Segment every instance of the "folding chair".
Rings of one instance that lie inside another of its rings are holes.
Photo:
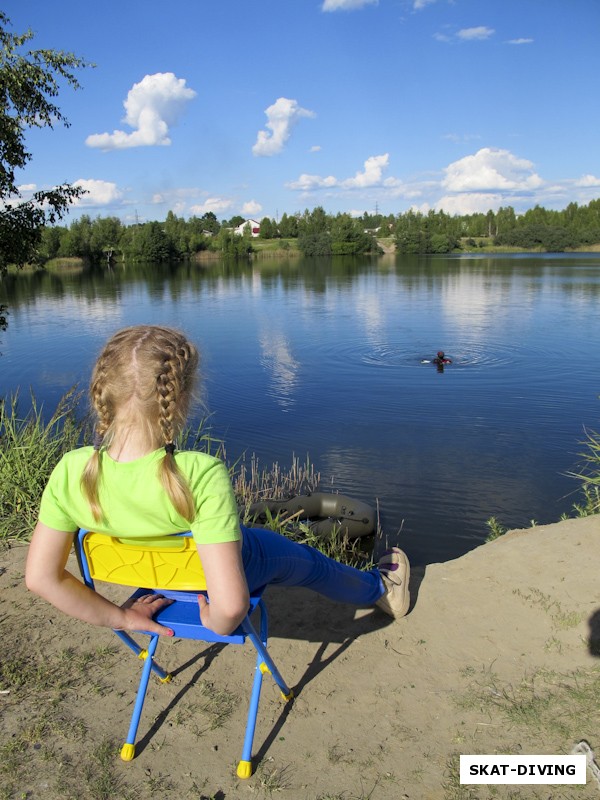
[[[272,676],[286,701],[293,699],[293,692],[289,689],[267,651],[268,616],[261,590],[251,595],[248,614],[234,632],[224,637],[216,634],[201,624],[196,594],[207,591],[201,562],[191,533],[168,536],[142,544],[81,529],[75,539],[76,551],[85,585],[95,590],[94,580],[131,587],[140,586],[130,597],[135,598],[147,593],[158,593],[175,601],[153,617],[158,622],[173,630],[175,637],[221,643],[243,644],[247,637],[257,650],[257,659],[241,759],[237,768],[238,778],[249,778],[252,773],[252,748],[263,676],[266,671]],[[143,632],[150,637],[147,648],[143,648],[126,632],[114,630],[117,635],[144,663],[128,734],[121,750],[121,758],[125,761],[133,760],[135,753],[135,741],[151,671],[155,672],[161,682],[170,682],[171,676],[155,662],[154,657],[160,635]],[[249,618],[258,607],[260,611],[260,636]]]

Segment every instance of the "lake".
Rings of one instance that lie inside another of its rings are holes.
[[[257,259],[250,264],[215,263],[171,266],[139,265],[89,272],[19,274],[5,279],[0,301],[9,304],[9,329],[0,335],[0,395],[20,389],[24,411],[30,388],[49,410],[72,384],[86,385],[93,362],[105,338],[121,326],[142,323],[171,324],[184,330],[201,348],[204,395],[215,434],[225,439],[229,461],[255,453],[263,465],[290,466],[293,456],[310,458],[322,475],[323,485],[377,506],[388,542],[401,545],[416,565],[455,558],[485,540],[490,516],[509,528],[556,521],[577,501],[578,483],[565,474],[579,466],[586,430],[598,430],[600,377],[594,354],[600,343],[600,254],[539,254],[500,256],[392,256],[328,259]],[[429,361],[442,348],[453,361],[440,373]]]

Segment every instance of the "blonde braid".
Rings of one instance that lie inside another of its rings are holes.
[[[165,454],[159,470],[159,478],[175,509],[190,523],[195,515],[194,501],[186,482],[178,469],[174,456],[174,440],[184,422],[187,404],[186,400],[190,390],[190,365],[195,371],[195,362],[188,342],[181,341],[171,349],[170,354],[164,359],[162,371],[157,377],[157,391],[159,410],[159,425],[162,432],[165,448]]]
[[[106,393],[107,363],[110,353],[107,348],[96,364],[90,388],[90,398],[97,417],[94,432],[94,452],[84,467],[81,478],[81,487],[84,495],[89,502],[93,517],[96,522],[101,522],[103,515],[100,504],[98,487],[101,473],[101,459],[100,448],[114,420],[114,415]]]

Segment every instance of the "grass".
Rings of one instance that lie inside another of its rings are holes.
[[[28,540],[36,522],[42,493],[52,470],[62,455],[75,447],[82,441],[85,425],[75,417],[80,396],[73,388],[60,401],[48,421],[44,421],[44,410],[31,396],[31,410],[23,416],[19,413],[18,393],[6,399],[0,399],[0,543]]]
[[[600,723],[600,668],[580,668],[566,674],[544,669],[525,676],[518,684],[505,683],[487,666],[478,671],[469,665],[461,674],[468,682],[468,689],[455,698],[456,705],[477,722],[466,722],[467,731],[477,730],[477,723],[485,719],[485,731],[492,732],[495,741],[492,745],[478,734],[469,743],[467,752],[464,748],[460,752],[480,753],[545,753],[568,754],[580,740],[595,741]],[[588,773],[588,783],[584,786],[459,785],[459,754],[455,753],[448,757],[443,784],[445,800],[491,800],[496,797],[505,800],[574,800],[581,797],[597,797],[597,786]]]
[[[1,713],[5,714],[3,743],[0,747],[0,800],[33,797],[38,794],[30,794],[30,788],[35,785],[37,773],[52,774],[53,784],[46,787],[65,800],[108,800],[117,797],[121,800],[133,800],[134,794],[119,774],[118,747],[112,740],[98,742],[86,750],[85,760],[75,766],[66,754],[65,743],[75,744],[86,741],[87,727],[83,719],[70,711],[64,701],[80,692],[91,691],[89,663],[93,662],[93,671],[100,673],[108,669],[116,657],[112,648],[76,651],[69,649],[55,655],[33,649],[7,627],[3,640],[3,657],[0,663],[0,687],[4,693]]]

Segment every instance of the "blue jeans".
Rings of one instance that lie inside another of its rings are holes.
[[[268,585],[279,585],[309,588],[333,600],[360,606],[372,606],[383,594],[385,590],[378,570],[361,571],[329,558],[310,546],[296,543],[284,536],[269,530],[242,526],[243,541],[242,554],[244,568],[250,592]]]

